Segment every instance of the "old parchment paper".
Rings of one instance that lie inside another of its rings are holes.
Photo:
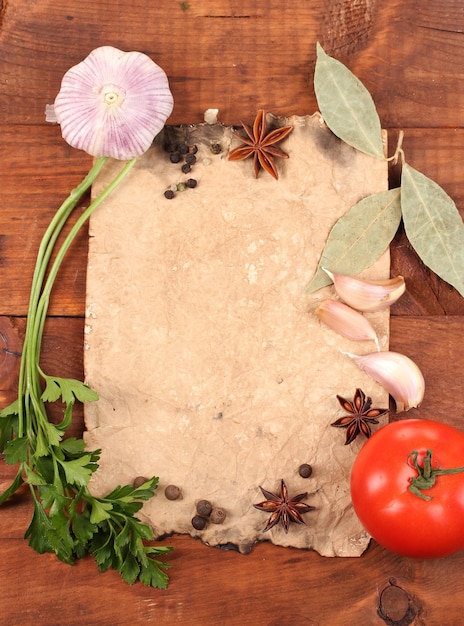
[[[157,537],[170,532],[189,533],[212,545],[231,545],[246,553],[256,541],[267,539],[279,545],[314,549],[326,556],[358,556],[370,541],[353,512],[349,494],[349,470],[362,442],[361,437],[351,446],[344,446],[345,431],[329,426],[342,413],[336,393],[351,399],[358,385],[380,406],[388,406],[388,395],[340,351],[363,353],[375,350],[374,344],[346,341],[318,321],[313,312],[320,300],[335,295],[330,286],[312,295],[305,294],[331,226],[350,207],[366,195],[387,189],[387,164],[362,154],[335,138],[317,115],[279,120],[281,124],[293,124],[294,130],[279,146],[289,154],[289,160],[278,159],[279,181],[262,172],[255,180],[251,160],[232,162],[227,159],[228,148],[239,144],[221,124],[188,126],[170,130],[199,146],[198,159],[190,175],[182,175],[179,165],[170,164],[161,135],[118,190],[91,217],[88,274],[85,365],[87,382],[99,393],[101,400],[86,407],[87,445],[102,450],[100,467],[92,482],[92,489],[100,495],[139,476],[160,476],[157,495],[143,507],[141,518],[153,526]],[[308,492],[304,501],[317,509],[304,515],[306,526],[291,524],[287,535],[280,525],[263,534],[268,516],[252,506],[264,499],[258,486],[277,493],[281,478],[285,480],[291,495]],[[206,499],[227,511],[226,521],[196,532],[191,524],[197,500]],[[383,349],[388,347],[388,311],[371,316]],[[168,200],[162,195],[167,187],[189,177],[197,178],[198,185]],[[387,253],[365,275],[381,279],[389,276],[389,257]],[[96,194],[122,165],[114,162],[106,169],[93,190]],[[165,499],[164,488],[170,483],[180,487],[184,496],[175,502]],[[306,480],[297,473],[301,462],[313,465],[313,475]],[[216,156],[210,148],[217,141],[223,150]]]

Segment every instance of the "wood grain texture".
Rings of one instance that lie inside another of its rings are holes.
[[[188,624],[194,626],[206,624],[289,626],[296,624],[341,626],[382,624],[377,615],[380,594],[391,577],[411,597],[417,616],[413,623],[430,626],[459,626],[462,609],[458,600],[462,592],[459,577],[453,574],[464,567],[464,554],[431,561],[404,559],[385,551],[373,542],[360,559],[328,559],[310,551],[283,549],[267,543],[258,544],[248,555],[208,547],[186,536],[169,537],[160,545],[172,545],[174,550],[166,560],[171,564],[169,588],[164,591],[149,589],[138,583],[129,588],[113,570],[100,575],[91,557],[70,566],[56,561],[54,556],[36,554],[21,537],[15,538],[11,532],[1,540],[0,576],[2,581],[2,619],[13,626],[28,626],[32,623],[53,626],[79,626],[86,624],[105,626],[136,624]],[[24,527],[30,519],[31,508],[17,501],[15,523]],[[20,571],[22,587],[28,591],[19,598],[17,577],[11,574]],[[390,616],[401,608],[391,603]]]
[[[399,129],[405,130],[404,149],[408,163],[436,181],[451,195],[464,216],[464,187],[462,169],[464,158],[464,85],[462,67],[464,52],[464,12],[460,0],[335,0],[294,3],[259,0],[238,3],[227,0],[190,0],[186,11],[174,0],[133,0],[129,5],[111,0],[34,0],[0,0],[0,161],[2,174],[0,196],[0,406],[14,399],[31,275],[40,238],[56,208],[90,168],[91,158],[65,145],[57,127],[44,124],[44,106],[55,98],[63,73],[96,46],[105,44],[146,52],[168,72],[176,103],[169,124],[201,122],[205,108],[217,107],[225,124],[251,121],[261,106],[281,115],[312,113],[318,106],[312,88],[316,40],[353,70],[372,93],[392,152]],[[25,488],[0,510],[0,566],[1,622],[15,626],[41,625],[198,624],[328,625],[335,626],[382,624],[377,614],[380,593],[392,576],[414,602],[414,625],[457,626],[462,623],[464,596],[459,579],[464,565],[464,553],[433,561],[415,561],[394,555],[373,544],[360,559],[325,559],[312,552],[287,550],[261,543],[247,556],[211,549],[187,537],[168,538],[175,549],[168,559],[171,564],[169,589],[163,592],[136,585],[129,587],[113,572],[99,574],[91,558],[69,568],[53,556],[36,554],[22,537],[31,515],[31,501]],[[463,385],[464,358],[459,340],[464,331],[463,298],[424,268],[400,230],[392,247],[392,273],[404,273],[409,291],[392,309],[391,347],[415,359],[425,374],[427,389],[423,404],[413,416],[440,419],[463,429],[464,423],[457,400]],[[47,372],[81,377],[87,234],[84,229],[65,262],[53,299],[44,343],[43,366]],[[83,409],[77,405],[70,434],[78,437],[83,431]],[[400,617],[405,594],[390,594],[391,614]],[[6,486],[15,469],[0,463],[0,488]],[[390,187],[398,185],[400,168],[391,167]],[[52,419],[59,419],[61,408],[55,407]]]
[[[128,10],[110,0],[76,3],[70,0],[11,0],[5,5],[0,50],[4,86],[0,94],[0,104],[4,124],[42,124],[45,104],[53,102],[64,71],[85,57],[92,48],[108,44],[146,52],[165,69],[170,79],[176,104],[170,123],[201,122],[204,109],[218,107],[224,123],[238,123],[241,117],[252,118],[258,108],[270,109],[284,115],[310,113],[316,108],[311,79],[315,62],[315,41],[320,40],[327,50],[351,67],[372,93],[385,127],[439,127],[464,125],[464,83],[455,80],[461,75],[462,32],[464,24],[461,2],[455,0],[439,1],[401,0],[385,3],[373,0],[317,0],[284,5],[278,0],[256,0],[240,3],[224,0],[188,2],[188,10],[182,10],[180,2],[133,0]]]

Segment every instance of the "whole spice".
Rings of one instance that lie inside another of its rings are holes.
[[[196,509],[197,513],[203,517],[208,517],[211,513],[213,508],[211,503],[207,500],[201,500],[196,504]]]
[[[278,172],[275,163],[275,157],[288,158],[288,155],[274,145],[281,141],[293,130],[292,126],[281,127],[269,132],[266,123],[266,114],[264,110],[259,110],[252,128],[242,122],[242,124],[247,136],[234,132],[233,134],[244,144],[230,151],[228,159],[232,161],[242,160],[253,156],[255,178],[257,178],[261,167],[277,180],[278,178]]]
[[[207,518],[204,517],[199,515],[196,515],[192,518],[191,522],[192,526],[197,530],[202,530],[206,527],[207,523]]]
[[[172,485],[167,485],[164,491],[166,499],[173,501],[176,500],[180,498],[182,494],[181,490],[178,486],[174,485],[170,484]]]
[[[298,471],[299,475],[303,478],[309,478],[312,474],[313,470],[311,465],[306,463],[300,465]]]
[[[352,443],[361,432],[368,438],[371,436],[371,425],[379,423],[379,418],[388,414],[388,409],[372,408],[372,399],[365,394],[362,390],[357,388],[352,402],[338,395],[336,397],[343,409],[349,413],[349,415],[341,417],[331,424],[331,426],[343,428],[347,428],[346,435],[345,445]]]
[[[264,529],[264,533],[280,522],[287,534],[291,522],[299,524],[306,524],[301,515],[314,509],[315,508],[301,501],[308,495],[307,492],[289,498],[287,487],[283,479],[281,479],[280,494],[278,495],[268,491],[261,487],[260,488],[266,500],[253,506],[259,510],[272,513]]]
[[[213,508],[210,517],[210,521],[215,524],[222,524],[225,520],[227,515],[226,512],[223,508]]]
[[[222,148],[221,144],[217,143],[212,143],[210,147],[212,154],[219,154],[222,152]]]

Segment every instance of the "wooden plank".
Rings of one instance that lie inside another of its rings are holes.
[[[107,0],[81,5],[64,0],[44,0],[31,6],[26,0],[15,0],[14,7],[5,10],[3,39],[0,45],[0,58],[5,57],[12,48],[16,53],[5,64],[4,79],[8,89],[0,95],[0,103],[6,123],[42,123],[45,102],[36,96],[41,92],[51,104],[58,90],[62,76],[68,68],[81,60],[95,47],[108,44],[145,52],[164,68],[170,78],[176,106],[171,122],[178,123],[202,121],[204,110],[210,107],[220,107],[223,121],[239,121],[239,116],[255,114],[258,108],[276,108],[283,114],[290,113],[294,102],[307,106],[312,98],[307,78],[315,59],[315,42],[324,14],[324,2],[301,3],[296,21],[293,8],[285,8],[277,0],[252,2],[245,6],[226,0],[211,2],[189,2],[187,10],[182,10],[181,3],[164,0],[148,3],[144,0],[134,0],[129,11],[115,11],[112,3]]]
[[[2,190],[0,196],[1,231],[0,240],[0,259],[3,278],[0,285],[0,314],[26,315],[30,286],[40,240],[55,212],[74,187],[79,184],[93,163],[88,155],[73,149],[62,140],[58,126],[20,126],[13,128],[3,125],[0,129],[0,161],[2,165]],[[84,308],[86,262],[87,256],[87,229],[84,228],[73,245],[58,277],[59,285],[51,300],[50,314],[58,312],[63,315],[82,315]],[[88,201],[88,195],[76,209],[76,217]],[[70,224],[75,220],[71,217]]]
[[[3,16],[3,34],[0,44],[0,67],[3,79],[0,103],[4,123],[43,123],[44,105],[53,101],[65,71],[85,57],[92,48],[107,44],[144,51],[163,67],[170,78],[176,104],[171,120],[173,124],[201,121],[205,108],[218,107],[224,123],[238,123],[242,117],[252,119],[257,109],[263,107],[286,115],[310,113],[316,108],[312,85],[316,40],[320,40],[328,52],[349,65],[372,92],[385,127],[464,126],[464,82],[460,80],[464,21],[460,3],[453,0],[423,3],[418,0],[398,0],[380,4],[370,0],[353,3],[337,0],[329,4],[320,0],[284,5],[277,0],[257,0],[244,6],[227,0],[208,2],[187,2],[188,10],[182,10],[181,2],[133,0],[130,11],[114,11],[110,0],[80,4],[64,0],[43,0],[31,4],[26,0],[17,0],[6,5]]]
[[[274,0],[255,0],[244,7],[229,0],[191,1],[186,11],[170,0],[133,0],[129,10],[115,10],[110,0],[76,4],[68,0],[13,0],[0,3],[1,138],[0,159],[2,167],[0,259],[3,279],[0,283],[0,314],[17,317],[1,320],[0,331],[7,331],[8,350],[20,350],[27,303],[30,277],[40,236],[59,203],[90,167],[90,157],[69,148],[59,137],[59,128],[44,125],[44,105],[54,99],[64,72],[96,46],[110,43],[124,49],[139,49],[148,53],[168,72],[176,101],[170,123],[200,122],[205,108],[217,107],[225,124],[251,120],[261,106],[282,114],[309,113],[317,108],[312,86],[316,39],[354,71],[373,94],[384,128],[406,130],[405,149],[408,162],[441,184],[456,201],[462,215],[464,207],[463,158],[464,84],[461,79],[464,18],[460,1],[393,0],[382,4],[372,0],[299,3],[297,7]],[[393,575],[413,598],[420,612],[416,621],[429,625],[460,624],[464,599],[459,576],[464,564],[462,554],[430,562],[402,559],[373,545],[361,559],[323,559],[316,554],[279,549],[267,544],[259,545],[247,556],[213,550],[185,537],[173,537],[171,584],[166,592],[123,584],[116,573],[99,574],[90,558],[71,569],[50,555],[37,555],[21,537],[30,518],[30,500],[24,495],[0,511],[0,527],[2,615],[5,623],[27,626],[31,623],[66,624],[188,623],[269,624],[376,624],[379,593]],[[392,248],[392,272],[406,275],[409,293],[393,308],[391,347],[412,356],[425,372],[427,389],[422,408],[409,415],[440,419],[461,427],[461,418],[454,399],[462,387],[463,363],[458,340],[463,331],[463,299],[424,269],[401,233]],[[79,317],[49,320],[42,359],[47,371],[81,377],[87,236],[83,233],[66,263],[51,308],[52,315]],[[18,358],[0,350],[0,405],[13,398]],[[83,428],[82,412],[78,410],[72,432],[79,435]],[[0,462],[0,487],[4,485],[11,468]],[[392,170],[392,187],[398,171]]]
[[[312,551],[283,549],[268,543],[257,544],[248,555],[208,547],[188,536],[175,536],[156,543],[173,546],[174,551],[163,559],[171,564],[169,588],[164,591],[149,589],[138,583],[131,587],[123,583],[116,572],[99,573],[92,558],[88,557],[71,567],[62,563],[52,554],[38,555],[22,537],[31,519],[33,505],[24,487],[9,504],[3,505],[0,517],[0,578],[2,582],[2,616],[4,623],[25,626],[36,623],[79,625],[83,623],[107,626],[126,623],[129,615],[131,624],[211,624],[222,623],[234,625],[327,624],[335,626],[378,623],[377,610],[382,590],[389,587],[389,579],[393,578],[403,591],[399,597],[390,598],[386,604],[389,616],[404,615],[407,600],[419,616],[426,619],[427,626],[442,626],[445,612],[449,624],[459,624],[463,592],[456,572],[464,568],[464,552],[445,558],[426,561],[402,558],[381,548],[374,541],[360,559],[325,558]],[[0,469],[0,486],[4,487],[13,476],[12,468],[1,464]],[[21,595],[21,611],[18,611],[19,590],[17,578],[11,572],[21,572],[20,586],[28,592]],[[220,591],[211,603],[212,589]],[[51,601],[50,589],[54,590]]]
[[[457,291],[424,266],[408,241],[401,227],[391,249],[391,275],[401,274],[406,278],[407,292],[392,309],[392,315],[462,315],[464,311],[464,299]],[[464,186],[462,178],[463,146],[464,134],[461,129],[417,129],[405,128],[403,146],[406,160],[410,165],[439,184],[454,201],[462,217],[464,217]],[[393,188],[400,185],[401,171],[401,163],[391,167],[389,187]],[[392,154],[398,138],[398,129],[391,129],[389,133],[390,150]]]
[[[444,559],[425,561],[406,560],[384,550],[373,543],[360,559],[325,559],[313,552],[297,551],[279,548],[266,543],[255,546],[250,554],[244,555],[205,546],[188,537],[170,537],[160,545],[173,545],[174,551],[164,559],[171,564],[169,588],[163,591],[150,589],[138,583],[129,588],[115,571],[99,573],[92,559],[87,557],[72,567],[60,562],[52,555],[38,555],[21,539],[1,539],[2,618],[5,624],[28,626],[32,623],[74,626],[85,624],[111,625],[134,624],[222,624],[242,626],[294,624],[345,626],[349,624],[382,624],[377,614],[380,593],[392,577],[410,598],[419,619],[425,619],[427,626],[460,624],[462,608],[460,600],[462,593],[458,572],[464,567],[463,553]],[[390,606],[390,615],[404,615],[404,608],[399,602]],[[19,587],[15,573],[20,572]]]
[[[387,3],[360,3],[364,9],[364,32],[356,38],[343,37],[343,29],[346,24],[342,19],[340,29],[332,15],[328,20],[332,29],[321,34],[321,41],[328,53],[333,55],[346,64],[368,88],[375,102],[384,127],[429,128],[461,126],[463,119],[464,83],[460,78],[462,57],[464,18],[461,3],[454,0],[421,2],[421,0],[394,0]],[[346,2],[335,2],[335,9],[341,16],[345,10],[349,17],[353,15],[354,9],[349,10]]]

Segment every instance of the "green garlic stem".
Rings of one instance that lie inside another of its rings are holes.
[[[95,162],[90,171],[83,180],[69,195],[56,212],[41,240],[37,256],[31,287],[27,318],[27,322],[21,360],[18,386],[19,408],[19,436],[24,436],[24,417],[30,417],[29,402],[31,391],[27,382],[26,367],[29,357],[29,348],[32,338],[34,317],[48,265],[57,239],[61,232],[69,216],[83,195],[91,186],[106,162],[108,158],[99,158]],[[34,390],[35,395],[38,390]]]
[[[25,426],[27,436],[31,437],[40,427],[40,419],[48,421],[45,406],[41,398],[40,370],[39,363],[43,333],[48,310],[51,291],[60,267],[66,254],[81,228],[93,212],[120,183],[128,173],[135,163],[136,159],[129,160],[120,172],[113,180],[93,201],[82,213],[64,240],[47,274],[47,270],[56,241],[64,226],[80,198],[93,183],[108,159],[101,158],[96,160],[93,166],[84,180],[70,195],[57,211],[42,240],[39,250],[32,283],[25,337],[22,354],[18,389],[19,403],[19,437],[24,436]]]

